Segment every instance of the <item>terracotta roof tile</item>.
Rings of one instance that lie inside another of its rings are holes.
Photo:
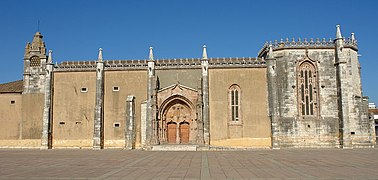
[[[23,80],[20,80],[12,82],[1,84],[0,85],[0,93],[22,93],[23,89]]]
[[[368,109],[368,111],[369,113],[378,114],[378,109]]]

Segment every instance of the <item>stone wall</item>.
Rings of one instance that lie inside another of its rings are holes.
[[[4,94],[0,94],[0,125],[1,123],[0,130],[0,140],[14,140],[21,139],[22,137],[22,115],[21,117],[22,109],[22,95],[19,93],[6,93]]]
[[[96,76],[95,72],[72,72],[68,73],[62,72],[56,72],[54,75],[53,102],[53,135],[52,133],[53,141],[53,147],[56,148],[68,147],[91,148],[92,146],[93,137],[95,97],[96,89]]]
[[[271,129],[267,109],[267,89],[266,70],[265,66],[260,68],[219,68],[209,69],[209,81],[210,133],[210,145],[217,146],[240,147],[271,147]],[[233,124],[230,119],[229,100],[229,88],[234,84],[238,85],[241,91],[240,96],[240,124]]]
[[[276,104],[279,116],[277,121],[278,123],[276,128],[279,130],[278,139],[279,147],[338,147],[338,116],[336,78],[336,74],[334,66],[335,60],[334,49],[291,49],[289,50],[280,50],[274,51],[274,56],[276,60],[276,66],[277,79],[276,88],[278,100]],[[298,85],[297,78],[298,74],[297,70],[299,63],[306,60],[311,61],[318,69],[317,73],[318,83],[316,89],[318,96],[317,115],[313,116],[301,116],[298,110]]]
[[[173,84],[179,83],[186,86],[196,89],[201,86],[200,82],[201,76],[201,69],[199,68],[197,69],[166,69],[156,70],[156,75],[159,79],[160,88],[164,88]]]
[[[32,93],[28,94],[23,94],[22,97],[22,139],[41,139],[42,131],[42,122],[43,110],[44,94],[40,93]]]
[[[126,104],[127,96],[131,95],[135,96],[135,117],[136,147],[141,147],[141,105],[146,99],[147,89],[146,91],[147,83],[147,71],[139,71],[105,71],[104,108],[104,128],[105,148],[115,147],[122,148],[125,146],[126,110]],[[118,90],[114,89],[114,88],[118,87]]]

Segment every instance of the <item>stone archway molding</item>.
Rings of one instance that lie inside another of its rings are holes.
[[[158,113],[159,111],[159,119],[163,119],[161,118],[163,117],[165,112],[169,109],[170,106],[172,106],[172,102],[177,101],[177,100],[180,101],[184,102],[184,105],[188,106],[188,108],[191,112],[192,116],[193,116],[193,113],[195,113],[195,107],[193,103],[187,98],[181,95],[176,94],[169,97],[165,100],[163,102],[159,108]],[[196,118],[194,117],[192,117],[192,118]]]

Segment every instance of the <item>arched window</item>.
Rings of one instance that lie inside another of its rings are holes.
[[[298,80],[297,78],[298,86],[298,94],[299,112],[301,116],[316,116],[317,114],[317,99],[318,95],[317,86],[317,72],[316,68],[311,62],[307,61],[301,63],[298,69]]]
[[[31,67],[35,67],[40,66],[41,62],[40,63],[40,58],[38,56],[34,56],[32,57],[31,57],[30,61],[30,65]]]
[[[229,112],[230,117],[230,121],[236,123],[241,121],[240,114],[241,111],[239,110],[241,109],[240,104],[240,87],[237,85],[232,85],[229,89],[229,108],[230,114]]]

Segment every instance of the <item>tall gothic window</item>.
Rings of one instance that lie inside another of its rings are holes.
[[[233,122],[237,123],[240,122],[240,87],[237,85],[232,85],[229,89],[229,108],[230,114],[229,112],[230,117],[230,121]]]
[[[298,69],[298,80],[297,78],[298,86],[298,95],[299,111],[300,115],[305,116],[316,116],[317,114],[317,92],[318,94],[317,87],[317,72],[316,68],[312,63],[308,61],[303,61],[305,62],[301,63]]]

